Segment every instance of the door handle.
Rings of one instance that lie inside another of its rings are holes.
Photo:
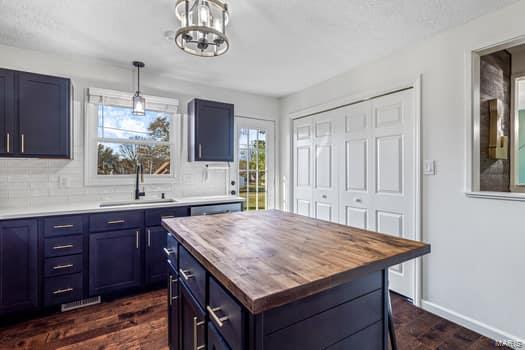
[[[172,249],[163,248],[164,251],[167,257],[170,257],[174,252],[174,250]]]
[[[52,249],[56,250],[63,249],[73,248],[75,246],[72,244],[67,244],[69,245],[54,246]]]
[[[139,239],[140,231],[136,231],[136,249],[139,249]]]
[[[21,152],[24,153],[25,151],[25,135],[23,134],[21,134]]]
[[[202,144],[199,144],[198,147],[198,154],[200,160],[202,157]]]
[[[173,283],[179,282],[178,281],[178,279],[173,277],[171,274],[169,277],[169,305],[173,305],[172,304],[173,301],[178,299],[178,296],[173,296],[173,289],[172,291]]]
[[[55,229],[59,229],[72,228],[75,226],[71,224],[67,224],[65,225],[56,225],[52,227]]]
[[[185,280],[188,280],[194,277],[190,272],[190,270],[185,270],[179,269],[179,271],[182,276]]]
[[[74,266],[73,264],[67,264],[65,265],[58,265],[53,267],[53,270],[57,270],[66,268],[70,268]]]
[[[108,221],[107,224],[120,224],[125,223],[125,220],[116,220],[112,221]]]
[[[228,316],[220,317],[217,316],[215,312],[220,311],[221,309],[220,307],[212,308],[209,306],[207,306],[207,309],[212,317],[219,327],[223,327],[223,322],[228,320],[229,318]]]
[[[6,136],[6,149],[7,153],[10,153],[10,133],[7,133]]]
[[[194,317],[193,320],[193,338],[194,350],[200,350],[205,348],[205,345],[203,345],[199,346],[198,344],[197,327],[204,325],[204,321],[198,321],[197,317]]]
[[[65,293],[70,292],[71,292],[75,289],[71,288],[68,288],[64,289],[60,289],[53,291],[53,294],[56,295]]]
[[[151,231],[149,228],[147,232],[148,232],[147,242],[148,240],[148,247],[151,247]]]

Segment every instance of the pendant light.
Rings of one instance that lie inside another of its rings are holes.
[[[212,57],[219,56],[227,52],[229,48],[229,40],[226,34],[226,30],[229,20],[229,10],[228,5],[221,0],[177,0],[175,7],[175,14],[180,23],[180,28],[176,31],[174,39],[177,46],[185,52],[198,56],[205,57]]]
[[[145,64],[142,62],[138,61],[134,61],[133,66],[137,68],[137,90],[134,96],[133,97],[133,115],[145,116],[145,104],[146,102],[144,98],[140,94],[140,68],[144,68]]]

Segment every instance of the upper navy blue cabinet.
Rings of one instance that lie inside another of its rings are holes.
[[[189,127],[189,161],[212,161],[233,162],[234,158],[234,105],[232,104],[196,99],[188,103]]]
[[[0,156],[13,157],[58,158],[70,158],[71,154],[70,90],[71,86],[69,79],[9,70],[0,70],[0,125],[0,131],[2,139],[0,147]]]
[[[38,308],[38,241],[37,220],[17,220],[0,222],[0,314],[17,311],[32,310]]]
[[[14,108],[15,104],[14,95],[14,75],[13,71],[0,69],[0,135],[1,139],[0,144],[0,154],[11,153],[13,148],[13,138],[15,134],[14,127]]]
[[[18,137],[18,150],[21,156],[70,158],[70,83],[69,79],[19,72],[17,76],[17,90],[18,96],[17,111],[19,128]]]

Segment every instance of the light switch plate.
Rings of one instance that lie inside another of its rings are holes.
[[[435,163],[435,161],[433,160],[424,160],[423,170],[423,174],[427,176],[431,176],[436,174]]]

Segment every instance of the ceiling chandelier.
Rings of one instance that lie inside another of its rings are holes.
[[[191,54],[204,57],[212,57],[219,56],[227,52],[229,48],[229,41],[225,31],[229,21],[229,14],[227,4],[220,0],[177,0],[175,8],[176,17],[180,22],[180,27],[175,34],[175,44],[184,51]]]

